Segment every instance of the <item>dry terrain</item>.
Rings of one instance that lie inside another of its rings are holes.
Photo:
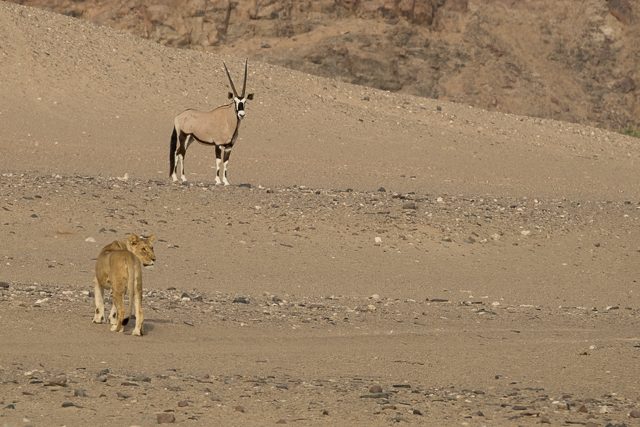
[[[230,161],[230,187],[213,186],[214,150],[200,145],[191,146],[186,159],[187,184],[172,184],[168,175],[169,138],[174,115],[189,107],[205,109],[226,102],[227,85],[222,59],[239,81],[243,57],[175,49],[88,22],[0,1],[0,216],[0,425],[14,426],[249,425],[539,425],[634,426],[640,421],[640,272],[640,148],[636,139],[577,124],[482,110],[461,104],[397,94],[310,75],[249,59],[248,89],[255,93]],[[107,325],[93,325],[93,264],[101,247],[129,232],[156,234],[157,263],[143,272],[146,335],[114,334]]]

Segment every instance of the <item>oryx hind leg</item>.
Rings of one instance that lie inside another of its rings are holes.
[[[181,181],[186,183],[187,179],[184,170],[184,160],[186,156],[186,152],[193,139],[192,135],[186,135],[184,139],[180,141],[180,151],[179,155],[180,159]]]
[[[178,142],[177,140],[176,148],[174,153],[175,161],[174,169],[172,175],[172,181],[175,182],[178,180],[177,175],[178,170],[180,170],[182,183],[186,181],[186,178],[184,174],[184,158],[186,154],[187,143],[190,136],[176,128]]]
[[[221,147],[216,145],[215,148],[216,164],[216,168],[215,185],[219,185],[223,183],[220,177],[221,171],[222,161],[222,149]]]

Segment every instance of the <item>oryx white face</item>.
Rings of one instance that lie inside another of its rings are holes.
[[[233,100],[238,119],[243,119],[246,113],[245,110],[248,100],[253,100],[253,94],[251,93],[244,97],[238,97],[233,95],[233,93],[229,92],[229,98]]]
[[[240,96],[236,89],[233,81],[226,65],[223,60],[224,68],[230,84],[231,88],[233,92],[228,92],[229,99],[233,99],[236,113],[239,120],[243,119],[245,115],[245,110],[247,101],[253,99],[253,92],[245,96],[246,85],[247,77],[247,64],[248,60],[245,60],[244,74],[242,90]]]

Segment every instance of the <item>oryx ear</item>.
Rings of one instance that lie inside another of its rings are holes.
[[[247,95],[247,99],[249,100],[253,100],[254,96],[254,95],[255,94],[251,93]]]
[[[228,92],[228,98],[231,99],[235,96],[233,94],[232,92]]]

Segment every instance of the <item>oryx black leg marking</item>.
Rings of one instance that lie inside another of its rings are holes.
[[[230,156],[231,152],[231,148],[226,148],[224,149],[223,168],[223,181],[224,185],[229,185],[228,176],[228,163]]]
[[[216,144],[215,148],[216,164],[216,171],[215,184],[218,185],[222,183],[220,175],[220,171],[222,160],[222,148]]]

